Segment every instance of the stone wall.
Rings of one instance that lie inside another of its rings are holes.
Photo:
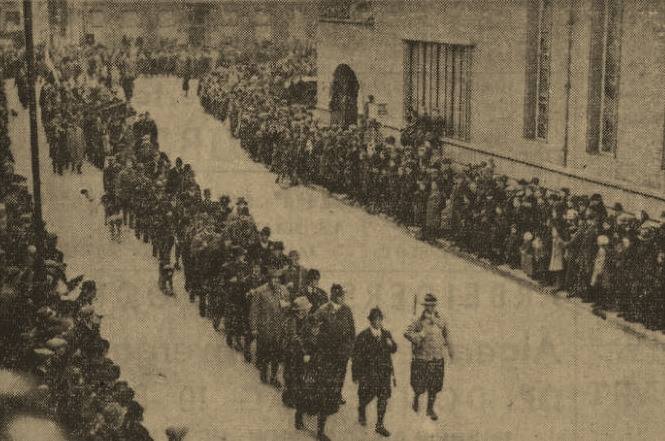
[[[387,114],[381,118],[383,123],[396,129],[404,126],[405,60],[405,40],[473,45],[470,138],[469,143],[457,142],[448,150],[463,162],[494,157],[500,167],[519,176],[551,175],[555,184],[606,189],[632,201],[635,208],[652,206],[652,211],[662,206],[665,199],[665,174],[662,169],[665,114],[665,48],[665,2],[657,0],[623,1],[618,138],[616,154],[591,154],[587,152],[587,116],[592,0],[553,0],[549,132],[544,141],[524,138],[524,108],[526,84],[527,0],[440,0],[412,2],[407,1],[373,2],[373,23],[345,21],[320,21],[318,31],[319,112],[325,120],[334,70],[340,64],[348,64],[355,72],[360,84],[358,108],[361,112],[367,95],[374,95],[377,103],[386,103]],[[571,74],[569,108],[567,91],[569,58]],[[567,149],[567,162],[564,167],[564,149]]]

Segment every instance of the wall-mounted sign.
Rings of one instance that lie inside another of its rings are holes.
[[[372,24],[374,19],[373,14],[372,1],[334,0],[323,0],[319,6],[319,18],[323,21],[361,23]]]

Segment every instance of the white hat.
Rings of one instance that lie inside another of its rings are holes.
[[[304,296],[300,296],[293,300],[293,309],[297,311],[308,311],[310,310],[312,306],[308,299]]]

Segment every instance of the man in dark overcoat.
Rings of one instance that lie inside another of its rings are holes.
[[[297,250],[290,250],[288,257],[289,263],[284,275],[285,283],[291,294],[292,300],[297,297],[301,289],[305,282],[307,275],[307,271],[299,262],[300,257]]]
[[[315,314],[317,318],[321,323],[320,337],[327,345],[327,350],[325,354],[326,363],[330,370],[328,378],[331,383],[331,389],[335,391],[339,404],[345,404],[341,392],[346,375],[347,365],[353,349],[355,335],[355,326],[352,312],[349,306],[345,304],[345,291],[341,285],[333,284],[331,288],[331,301],[320,307]]]
[[[251,292],[251,299],[249,319],[251,332],[257,343],[257,366],[260,371],[260,378],[263,383],[268,383],[268,371],[270,366],[270,383],[277,388],[282,387],[277,378],[281,354],[279,343],[279,339],[285,318],[286,312],[290,306],[289,293],[285,286],[280,283],[281,272],[276,270],[271,272],[269,282]]]
[[[359,410],[359,421],[362,426],[366,425],[366,405],[377,397],[377,420],[375,429],[376,433],[386,437],[390,436],[390,432],[384,427],[384,421],[388,400],[391,395],[391,379],[394,373],[391,355],[396,352],[397,346],[392,337],[391,333],[383,328],[383,313],[378,307],[371,310],[368,317],[371,325],[357,336],[352,357],[352,377],[354,382],[358,384]]]
[[[296,380],[298,391],[293,398],[296,409],[295,420],[295,428],[301,431],[304,427],[303,418],[305,414],[317,416],[317,439],[321,441],[330,441],[325,432],[327,418],[337,412],[342,401],[341,392],[348,360],[353,347],[355,332],[351,310],[344,303],[344,289],[336,283],[332,288],[333,300],[311,315],[306,328],[303,350],[303,361],[301,377]],[[303,302],[302,297],[298,297],[294,302]]]
[[[271,231],[269,227],[264,227],[259,233],[258,241],[251,245],[248,250],[248,255],[249,259],[253,262],[257,261],[261,263],[262,266],[267,266],[271,253],[271,243],[270,239]]]
[[[320,279],[320,272],[315,269],[309,269],[304,284],[301,288],[300,295],[306,297],[312,306],[312,313],[316,311],[321,306],[328,303],[328,294],[318,286]]]
[[[285,386],[282,395],[282,401],[288,407],[296,407],[298,400],[298,394],[302,393],[302,380],[304,369],[304,357],[309,348],[307,317],[312,306],[305,297],[298,297],[292,302],[290,310],[287,315],[280,339],[284,358],[284,376]]]

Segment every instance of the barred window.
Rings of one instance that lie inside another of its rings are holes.
[[[621,43],[622,0],[593,0],[591,30],[590,74],[589,89],[588,117],[587,150],[592,153],[615,153],[617,144],[619,82]]]
[[[524,130],[526,138],[547,139],[549,123],[550,79],[552,28],[552,0],[530,0],[527,15],[527,33],[526,76],[527,86],[525,101],[525,121]]]
[[[405,49],[405,110],[406,114],[411,109],[421,114],[425,113],[432,115],[438,113],[446,121],[446,136],[462,140],[468,140],[470,135],[470,95],[471,81],[472,47],[468,45],[446,44],[417,41],[407,41]]]

